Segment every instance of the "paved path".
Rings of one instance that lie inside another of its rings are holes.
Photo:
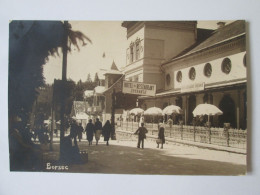
[[[68,172],[98,173],[131,174],[154,174],[177,175],[243,175],[246,171],[246,156],[241,154],[237,154],[220,151],[216,151],[198,148],[197,147],[178,145],[172,145],[166,144],[163,149],[157,149],[155,143],[150,141],[145,141],[145,149],[140,149],[136,148],[136,141],[110,141],[110,145],[107,147],[103,141],[97,146],[95,145],[89,146],[85,140],[79,143],[79,149],[88,151],[89,157],[88,163],[81,165],[70,165]],[[54,147],[56,151],[56,156],[58,153],[57,151],[59,146],[58,143],[54,143]]]

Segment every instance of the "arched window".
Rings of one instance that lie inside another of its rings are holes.
[[[190,69],[189,73],[189,77],[191,80],[195,80],[196,76],[196,72],[194,67],[193,67],[191,68]]]
[[[206,77],[210,77],[212,73],[212,67],[210,63],[207,63],[204,67],[204,74]]]
[[[140,57],[140,40],[137,40],[136,43],[136,59],[137,61]]]
[[[229,58],[225,58],[222,63],[221,69],[223,70],[221,71],[227,74],[229,74],[231,70],[231,65],[232,67],[231,62],[231,60]]]
[[[168,87],[170,84],[171,79],[170,74],[167,74],[166,77],[166,83]]]
[[[245,67],[247,67],[246,60],[246,54],[245,54],[243,59],[243,63]]]
[[[133,46],[130,46],[130,62],[131,64],[134,60],[134,50]]]
[[[176,78],[177,82],[180,82],[178,83],[182,82],[182,73],[183,72],[179,71],[178,70]]]

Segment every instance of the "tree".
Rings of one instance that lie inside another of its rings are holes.
[[[64,26],[62,22],[58,21],[12,21],[9,25],[9,87],[8,91],[9,105],[9,120],[12,124],[12,120],[18,116],[26,123],[29,113],[38,94],[37,89],[44,84],[43,66],[47,61],[49,55],[59,55],[58,48],[62,46],[62,42],[64,33]],[[84,46],[88,40],[91,44],[91,40],[82,33],[78,31],[74,31],[69,29],[68,33],[69,39],[69,52],[71,49],[71,45],[75,46],[79,49],[79,40]]]
[[[87,78],[86,82],[91,83],[92,81],[90,73],[89,72]]]
[[[96,72],[95,74],[94,81],[97,85],[99,81],[99,79],[98,74]]]
[[[22,118],[19,130],[25,130],[25,125],[28,121],[30,112],[33,104],[39,93],[37,89],[44,85],[43,66],[47,61],[50,55],[59,55],[58,48],[63,46],[64,44],[65,25],[60,21],[12,21],[9,25],[9,74],[8,93],[9,115],[9,133],[18,118]],[[22,170],[21,163],[23,162],[22,166],[27,166],[31,163],[26,162],[24,155],[25,151],[22,155],[19,149],[15,144],[14,140],[9,142],[10,150],[10,164],[11,170],[19,170],[18,165]],[[78,31],[74,31],[70,28],[66,28],[68,32],[68,49],[70,52],[72,44],[79,49],[79,45],[80,41],[84,46],[88,40],[91,44],[91,40],[82,33]],[[24,139],[25,145],[30,143],[30,139]],[[38,119],[40,123],[42,123],[43,117],[39,115]],[[17,139],[17,137],[10,135],[10,139],[13,140]],[[65,108],[66,112],[69,112],[69,108]],[[65,103],[71,108],[69,104],[70,101]],[[19,157],[19,161],[13,160]]]

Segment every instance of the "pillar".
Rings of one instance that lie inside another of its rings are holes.
[[[236,114],[237,128],[238,129],[240,129],[240,98],[241,94],[239,89],[237,92],[237,99]]]

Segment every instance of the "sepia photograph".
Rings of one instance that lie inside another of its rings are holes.
[[[161,175],[200,175],[243,176],[247,174],[247,148],[248,144],[247,123],[248,119],[247,96],[247,71],[248,63],[246,20],[218,20],[182,20],[98,21],[56,20],[9,20],[8,116],[9,168],[11,172],[49,172],[115,174]]]

